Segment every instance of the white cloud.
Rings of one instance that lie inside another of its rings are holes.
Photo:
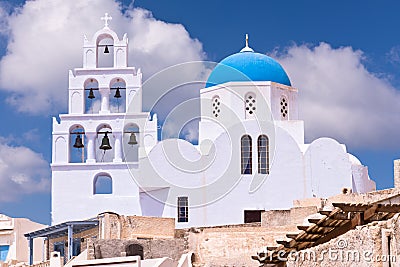
[[[50,170],[48,162],[43,159],[42,155],[39,154],[26,147],[20,146],[15,147],[5,144],[0,144],[0,202],[4,202],[13,201],[20,198],[24,195],[41,192],[48,192],[50,188]],[[0,140],[7,140],[5,138],[0,137]]]
[[[386,55],[386,57],[388,61],[389,62],[397,65],[400,61],[400,46],[395,46],[390,49],[390,50]]]
[[[300,118],[305,120],[306,136],[309,141],[322,136],[333,137],[346,144],[359,148],[400,147],[398,140],[400,125],[399,117],[400,113],[400,94],[387,80],[368,71],[363,64],[363,53],[350,47],[333,48],[328,44],[322,43],[314,47],[303,45],[299,46],[295,45],[289,48],[285,54],[279,56],[278,60],[282,63],[290,77],[293,85],[299,89]]]
[[[46,0],[26,1],[24,6],[9,15],[2,9],[0,23],[9,27],[1,33],[6,33],[8,39],[7,54],[0,60],[0,87],[11,93],[7,101],[19,111],[40,114],[65,110],[67,105],[68,69],[82,66],[82,53],[83,33],[90,37],[104,25],[100,18],[107,11],[113,18],[109,26],[117,32],[120,38],[126,32],[130,40],[129,51],[129,65],[141,68],[146,78],[167,66],[186,61],[202,60],[204,56],[201,43],[197,40],[191,38],[188,33],[182,25],[166,23],[155,19],[149,11],[138,8],[128,8],[122,13],[122,6],[115,0],[88,0],[82,1]]]

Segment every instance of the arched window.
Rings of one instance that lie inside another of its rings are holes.
[[[255,94],[251,93],[247,93],[245,97],[245,109],[246,119],[251,118],[252,118],[255,116],[256,108],[256,98]]]
[[[250,136],[248,135],[244,135],[241,139],[241,174],[252,174],[252,141]]]
[[[69,150],[70,151],[69,156],[70,156],[69,161],[71,163],[82,163],[86,161],[85,144],[86,141],[84,128],[80,125],[76,125],[70,128],[70,136],[69,141],[70,139]]]
[[[99,113],[101,102],[101,97],[100,97],[98,81],[95,79],[90,79],[86,80],[85,85],[84,83],[85,99],[85,113],[88,114],[92,114]]]
[[[105,35],[98,39],[97,50],[97,67],[101,68],[106,67],[113,67],[114,65],[114,41],[111,35]]]
[[[123,155],[124,161],[129,162],[138,162],[139,159],[138,154],[139,156],[140,137],[140,130],[138,125],[134,123],[129,123],[124,127],[123,138]]]
[[[109,105],[110,103],[110,111],[113,113],[124,113],[126,109],[126,84],[124,80],[120,78],[116,78],[111,81],[110,86],[110,93],[111,91]]]
[[[221,102],[219,96],[214,96],[212,99],[212,113],[214,117],[218,117],[221,111]]]
[[[99,174],[94,178],[93,185],[93,194],[112,194],[112,177],[107,174]]]
[[[269,140],[267,136],[265,135],[260,135],[258,139],[257,146],[258,144],[258,173],[263,174],[269,174]]]
[[[280,108],[281,118],[283,120],[288,120],[288,102],[286,97],[282,95],[280,103],[280,106],[281,110]]]
[[[96,145],[95,150],[97,162],[112,162],[114,158],[114,147],[115,139],[113,134],[112,133],[112,129],[110,125],[106,124],[102,124],[97,127],[96,131],[97,131]]]

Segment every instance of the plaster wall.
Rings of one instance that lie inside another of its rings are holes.
[[[6,262],[10,262],[14,261],[19,262],[28,262],[29,258],[29,244],[27,240],[24,236],[25,233],[38,230],[45,227],[45,225],[34,222],[24,218],[13,218],[0,214],[0,245],[9,245],[9,250],[7,255]],[[39,238],[34,240],[34,245],[35,249],[34,254],[34,262],[39,262],[42,260],[43,250],[43,238]]]
[[[60,167],[56,171],[53,167],[52,188],[52,225],[72,220],[81,220],[95,217],[100,213],[108,211],[129,215],[141,215],[139,199],[139,188],[132,178],[131,174],[125,163],[115,164],[116,163],[105,164],[85,164],[77,165],[73,168],[70,166],[64,168]],[[112,180],[112,194],[94,194],[94,185],[95,177],[100,174],[108,174]]]

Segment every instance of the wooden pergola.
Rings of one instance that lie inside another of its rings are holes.
[[[375,221],[380,221],[392,218],[396,213],[400,213],[400,204],[379,204],[375,203],[369,204],[359,204],[333,203],[334,210],[322,210],[318,212],[322,217],[318,219],[308,219],[310,225],[300,225],[296,227],[302,232],[294,233],[290,233],[286,234],[287,240],[277,240],[278,247],[266,247],[265,251],[259,253],[251,258],[263,264],[278,264],[283,263],[285,258],[293,251],[298,251],[319,245],[326,242],[347,232],[357,226],[366,224]]]

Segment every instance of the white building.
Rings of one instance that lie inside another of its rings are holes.
[[[362,193],[375,190],[375,183],[369,179],[367,168],[346,151],[346,147],[332,139],[320,138],[309,144],[304,144],[304,123],[298,117],[298,90],[292,87],[289,78],[280,64],[268,56],[254,52],[248,45],[239,52],[226,58],[217,65],[210,75],[205,88],[200,91],[201,111],[198,147],[179,139],[158,141],[156,116],[142,110],[142,75],[140,70],[127,65],[128,40],[125,34],[121,40],[108,26],[106,17],[106,25],[89,40],[85,36],[83,50],[83,67],[69,72],[69,113],[60,115],[60,122],[53,118],[52,197],[52,223],[88,218],[105,211],[112,211],[120,214],[149,216],[176,217],[178,228],[230,224],[257,221],[262,210],[291,208],[294,199],[329,196],[339,194],[344,190]],[[114,58],[112,66],[101,67],[103,48]]]
[[[35,231],[44,227],[45,225],[33,222],[28,219],[24,218],[12,218],[2,214],[0,214],[0,267],[2,263],[7,263],[4,265],[14,265],[18,263],[27,263],[29,260],[29,244],[28,240],[24,236],[24,234],[29,231]],[[38,248],[32,256],[32,262],[40,262],[43,256],[43,252],[42,248],[43,240],[39,238],[33,241]]]

